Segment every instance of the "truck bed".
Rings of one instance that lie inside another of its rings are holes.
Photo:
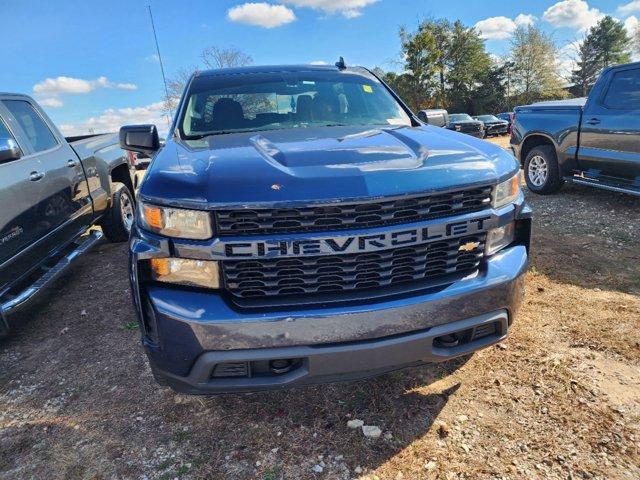
[[[113,133],[90,135],[71,137],[64,137],[67,141],[79,157],[79,158],[83,160],[99,151],[112,146],[119,148],[119,142],[118,135]],[[120,151],[120,155],[122,155],[122,151]]]

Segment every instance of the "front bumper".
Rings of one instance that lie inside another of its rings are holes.
[[[437,326],[423,331],[375,340],[314,346],[297,346],[261,349],[252,349],[221,351],[208,351],[199,356],[186,377],[155,369],[155,373],[176,391],[193,394],[257,391],[365,378],[406,367],[447,360],[464,355],[496,343],[506,338],[509,326],[509,314],[505,309],[487,314]],[[248,375],[252,370],[251,365],[268,364],[276,359],[290,361],[293,366],[290,370],[276,373],[267,370],[255,375]],[[248,374],[238,378],[230,377],[216,378],[214,372],[217,365],[241,368]],[[469,341],[455,346],[444,346],[438,343],[438,338],[452,334],[460,334],[468,331]],[[492,332],[474,339],[477,332]]]
[[[496,135],[507,134],[509,129],[507,125],[501,125],[499,126],[492,126],[486,127],[486,131],[487,135]]]
[[[265,310],[240,309],[225,299],[224,293],[183,288],[165,284],[144,283],[138,269],[139,260],[177,250],[162,239],[155,244],[151,236],[134,229],[131,242],[131,272],[132,290],[143,333],[143,341],[154,373],[177,391],[189,393],[214,393],[271,389],[366,377],[411,365],[445,360],[474,351],[500,341],[505,337],[519,307],[524,293],[524,275],[527,269],[531,211],[520,198],[515,211],[507,209],[500,215],[501,223],[515,219],[521,227],[520,242],[486,259],[478,272],[452,283],[414,294],[352,303],[304,308],[282,307]],[[451,333],[480,327],[488,322],[497,326],[489,335],[471,339],[463,345],[445,349],[434,345],[434,339]],[[263,374],[251,375],[252,365],[260,366],[277,359],[295,359],[296,369],[273,376]],[[221,378],[214,376],[215,366],[228,363],[245,363],[247,374],[244,378]]]
[[[475,276],[454,283],[438,291],[412,297],[385,301],[369,305],[336,307],[328,309],[250,313],[236,311],[219,295],[162,286],[149,286],[144,295],[150,306],[144,315],[139,308],[139,315],[144,325],[152,314],[158,336],[156,342],[143,339],[148,356],[156,375],[166,379],[175,390],[190,393],[209,393],[277,388],[364,377],[414,364],[448,359],[474,351],[502,340],[520,305],[524,292],[524,278],[528,261],[526,246],[519,245],[504,250],[487,261],[486,268]],[[215,365],[222,360],[239,360],[250,362],[267,359],[304,358],[306,368],[278,381],[255,378],[231,382],[210,378]],[[433,350],[433,338],[477,325],[485,321],[486,314],[502,313],[501,327],[496,334],[468,344],[464,349]],[[318,367],[318,362],[336,354],[332,367]],[[393,355],[388,353],[388,345],[394,345]]]

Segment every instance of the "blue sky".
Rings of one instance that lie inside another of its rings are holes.
[[[568,65],[568,44],[580,38],[586,28],[604,14],[610,14],[626,22],[629,29],[636,28],[640,17],[640,0],[524,0],[520,1],[466,0],[450,1],[406,0],[204,0],[174,2],[159,0],[111,0],[107,2],[71,0],[0,0],[0,10],[3,14],[2,55],[4,68],[0,69],[0,91],[22,92],[35,96],[65,133],[112,130],[122,123],[161,121],[162,84],[147,9],[148,3],[152,6],[167,76],[171,77],[181,68],[197,65],[200,52],[207,46],[235,46],[252,56],[255,64],[333,62],[342,54],[348,63],[397,70],[400,47],[397,32],[401,24],[413,29],[425,17],[442,17],[477,26],[487,38],[487,50],[500,56],[508,50],[510,32],[519,24],[534,22],[552,35],[560,47],[565,47],[560,61]]]

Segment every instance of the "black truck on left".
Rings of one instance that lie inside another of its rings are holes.
[[[34,298],[48,286],[80,256],[92,247],[104,236],[111,242],[122,242],[128,239],[135,212],[135,171],[132,158],[120,148],[117,135],[111,134],[65,138],[35,101],[26,95],[0,93],[0,337],[9,333],[10,316]],[[90,229],[99,225],[101,229]]]

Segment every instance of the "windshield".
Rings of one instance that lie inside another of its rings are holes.
[[[366,125],[412,125],[409,116],[384,86],[375,77],[363,73],[328,71],[302,71],[298,72],[252,73],[201,76],[194,79],[189,90],[184,111],[178,125],[183,138],[195,139],[210,135],[249,131],[269,130],[287,128],[302,128],[311,126]]]
[[[449,119],[453,122],[468,121],[473,121],[473,119],[467,114],[451,114]]]
[[[491,121],[495,121],[499,120],[498,118],[492,115],[480,115],[482,116],[474,117],[482,121],[486,122]]]

